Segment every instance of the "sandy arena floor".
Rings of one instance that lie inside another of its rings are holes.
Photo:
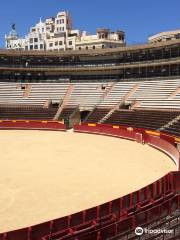
[[[0,151],[1,155],[0,162],[0,232],[8,231],[33,225],[86,209],[119,197],[146,186],[170,171],[176,170],[176,166],[170,158],[164,154],[146,145],[145,146],[129,141],[116,138],[87,134],[39,131],[13,131],[5,130],[0,132]]]

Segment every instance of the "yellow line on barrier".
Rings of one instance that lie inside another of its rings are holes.
[[[152,135],[159,136],[160,136],[160,133],[158,132],[146,130],[145,133]]]
[[[95,125],[97,124],[88,124],[88,126],[93,127],[97,126]]]
[[[43,123],[47,123],[47,121],[40,121]]]
[[[117,126],[113,126],[114,129],[119,129],[121,127]]]
[[[127,131],[132,131],[135,130],[131,127],[127,127]]]
[[[180,138],[176,138],[175,136],[174,140],[177,142],[180,142]]]
[[[12,120],[13,124],[14,123],[18,122],[16,120]]]

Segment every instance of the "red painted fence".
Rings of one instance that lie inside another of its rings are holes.
[[[0,129],[22,129],[29,130],[27,129],[40,130],[60,130],[65,131],[66,129],[66,125],[59,121],[47,121],[29,120],[1,120],[0,123]]]

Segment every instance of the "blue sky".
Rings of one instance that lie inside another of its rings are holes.
[[[4,35],[10,31],[10,27],[12,23],[16,23],[17,30],[20,36],[24,36],[29,30],[30,26],[34,25],[38,22],[40,17],[44,18],[56,15],[58,11],[69,10],[73,18],[74,27],[83,30],[87,30],[88,32],[95,33],[96,28],[103,27],[111,28],[113,30],[121,29],[125,31],[128,44],[134,44],[148,41],[147,40],[148,36],[164,30],[180,29],[180,0],[101,0],[31,0],[27,1],[23,0],[8,0],[4,1],[1,1],[0,8],[0,47],[4,47]]]

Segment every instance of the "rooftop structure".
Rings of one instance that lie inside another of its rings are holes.
[[[18,37],[18,34],[15,34],[11,31],[9,35],[5,36],[6,44],[5,44],[7,49],[32,50],[54,50],[58,51],[71,50],[92,49],[101,48],[111,48],[120,47],[125,45],[125,35],[123,31],[112,32],[110,29],[97,29],[96,34],[92,36],[85,31],[82,32],[78,29],[73,29],[72,25],[72,19],[68,11],[58,12],[57,17],[50,17],[45,19],[45,21],[40,20],[35,26],[31,27],[29,33],[22,39]]]
[[[167,41],[180,39],[180,29],[176,29],[178,30],[167,31],[158,33],[149,37],[148,40],[148,42],[152,43],[163,42]]]

